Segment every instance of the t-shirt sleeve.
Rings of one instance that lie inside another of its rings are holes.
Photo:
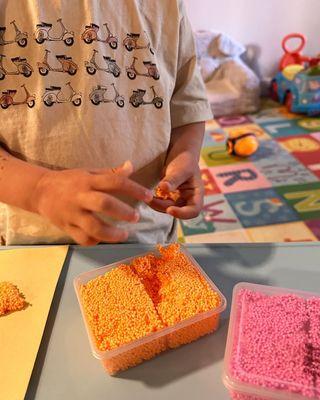
[[[171,120],[172,128],[178,127],[193,123],[205,121],[209,120],[213,118],[211,110],[207,98],[205,86],[201,75],[199,66],[197,62],[195,43],[192,27],[186,13],[185,6],[181,0],[180,6],[181,12],[179,41],[178,52],[178,60],[176,80],[175,86],[170,106],[171,110]]]

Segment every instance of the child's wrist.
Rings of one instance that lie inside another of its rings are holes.
[[[30,211],[39,214],[41,214],[41,206],[46,196],[47,190],[50,185],[49,182],[52,171],[45,169],[39,169],[36,174],[34,187],[32,191],[32,196],[30,196],[30,200],[29,207]]]

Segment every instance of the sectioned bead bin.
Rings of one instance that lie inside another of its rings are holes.
[[[193,341],[218,329],[220,315],[226,308],[226,299],[185,248],[176,244],[156,249],[148,253],[121,261],[108,266],[83,273],[74,280],[74,285],[89,339],[93,355],[100,360],[108,373],[112,375],[154,357],[165,350],[172,349]]]
[[[316,400],[320,399],[320,295],[305,292],[246,283],[240,283],[234,288],[231,313],[225,357],[223,379],[232,399],[243,400]]]

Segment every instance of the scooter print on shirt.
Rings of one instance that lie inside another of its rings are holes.
[[[78,67],[76,63],[72,60],[72,57],[68,57],[65,55],[56,55],[56,58],[61,65],[59,68],[55,68],[50,65],[48,61],[48,55],[52,52],[46,49],[45,52],[44,58],[42,62],[38,62],[37,64],[39,72],[42,76],[46,76],[50,71],[54,72],[58,72],[67,73],[72,76],[76,74],[78,69]]]
[[[34,34],[34,38],[38,44],[42,44],[46,41],[62,41],[68,46],[72,46],[74,43],[74,32],[70,31],[67,30],[63,23],[61,18],[60,17],[57,21],[61,26],[61,32],[60,36],[51,36],[52,24],[50,23],[42,22],[36,25],[36,31]]]
[[[97,50],[93,50],[93,53],[91,58],[90,61],[85,61],[85,66],[88,73],[88,74],[93,75],[98,71],[101,71],[112,74],[115,78],[119,77],[121,73],[121,70],[114,59],[111,59],[111,57],[103,56],[103,58],[108,66],[105,68],[99,66],[96,60],[96,56],[99,52]]]
[[[6,27],[0,27],[0,46],[3,46],[8,45],[13,43],[17,43],[20,47],[26,47],[28,42],[28,36],[27,32],[23,32],[18,29],[15,19],[9,23],[13,26],[13,27],[15,31],[15,35],[14,39],[9,40],[5,40]]]
[[[114,83],[113,83],[109,86],[112,86],[114,91],[114,97],[112,98],[108,98],[105,96],[108,89],[108,87],[100,85],[97,86],[93,88],[92,92],[90,93],[89,97],[92,103],[97,106],[101,103],[113,103],[117,104],[118,107],[123,108],[125,104],[125,98],[119,94],[119,93],[116,88]]]
[[[30,64],[29,64],[25,58],[17,57],[11,58],[12,63],[14,64],[16,69],[12,71],[6,69],[3,65],[3,61],[6,56],[2,54],[0,54],[0,80],[2,80],[8,75],[20,75],[20,74],[27,78],[28,78],[32,75],[33,71],[33,69]]]
[[[144,61],[143,63],[144,65],[147,69],[147,73],[142,73],[137,70],[135,64],[138,59],[137,57],[133,57],[133,61],[131,65],[132,66],[127,67],[126,70],[128,78],[132,80],[136,79],[137,76],[140,76],[152,78],[155,80],[159,80],[160,79],[160,75],[157,67],[155,63],[153,63],[150,61]]]
[[[129,101],[132,105],[133,107],[137,108],[141,106],[148,105],[154,105],[157,109],[161,109],[163,107],[164,99],[157,95],[157,94],[153,85],[149,88],[151,89],[153,94],[153,98],[151,100],[147,101],[143,98],[146,94],[146,90],[140,89],[134,90],[132,95],[131,96]]]
[[[35,104],[35,99],[36,99],[35,95],[31,95],[24,84],[20,86],[24,89],[25,93],[25,97],[24,99],[19,101],[15,101],[14,98],[17,92],[17,90],[9,89],[7,90],[2,92],[2,96],[0,98],[0,105],[2,109],[6,109],[11,106],[24,105],[26,104],[29,108],[33,108]]]
[[[82,95],[80,92],[76,92],[72,87],[70,82],[67,82],[65,86],[69,87],[69,92],[70,92],[68,96],[62,94],[62,88],[58,86],[51,86],[47,88],[46,87],[46,91],[42,97],[42,99],[45,105],[49,107],[53,106],[55,104],[67,103],[71,103],[75,106],[80,106],[82,102]]]
[[[94,42],[95,41],[102,42],[108,44],[113,50],[117,49],[118,45],[118,38],[112,34],[109,28],[108,23],[104,23],[105,29],[106,27],[107,34],[106,38],[103,38],[103,39],[98,36],[98,32],[100,28],[100,26],[93,23],[90,24],[85,26],[85,31],[82,33],[81,38],[86,44],[90,44]]]
[[[144,32],[148,42],[146,45],[142,45],[138,44],[138,41],[141,35],[136,33],[127,33],[127,35],[123,42],[124,47],[130,52],[134,51],[132,50],[148,49],[154,56],[155,52],[153,48],[152,50],[151,43],[145,30]]]

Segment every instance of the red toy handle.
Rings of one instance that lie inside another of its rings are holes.
[[[304,35],[300,33],[293,33],[288,35],[283,39],[282,44],[282,46],[285,53],[294,54],[298,54],[305,48],[307,40],[305,35]],[[292,50],[288,49],[287,44],[288,40],[289,41],[293,39],[300,39],[301,41],[301,43],[300,44],[296,50]]]
[[[283,39],[282,44],[283,49],[285,53],[285,54],[282,58],[279,66],[280,70],[281,71],[288,66],[294,64],[304,65],[306,63],[310,61],[310,59],[309,58],[302,55],[301,52],[305,47],[307,41],[306,37],[302,34],[298,33],[293,33],[288,35]],[[299,39],[301,42],[298,47],[294,50],[290,50],[287,45],[288,41],[292,40],[293,39]]]

